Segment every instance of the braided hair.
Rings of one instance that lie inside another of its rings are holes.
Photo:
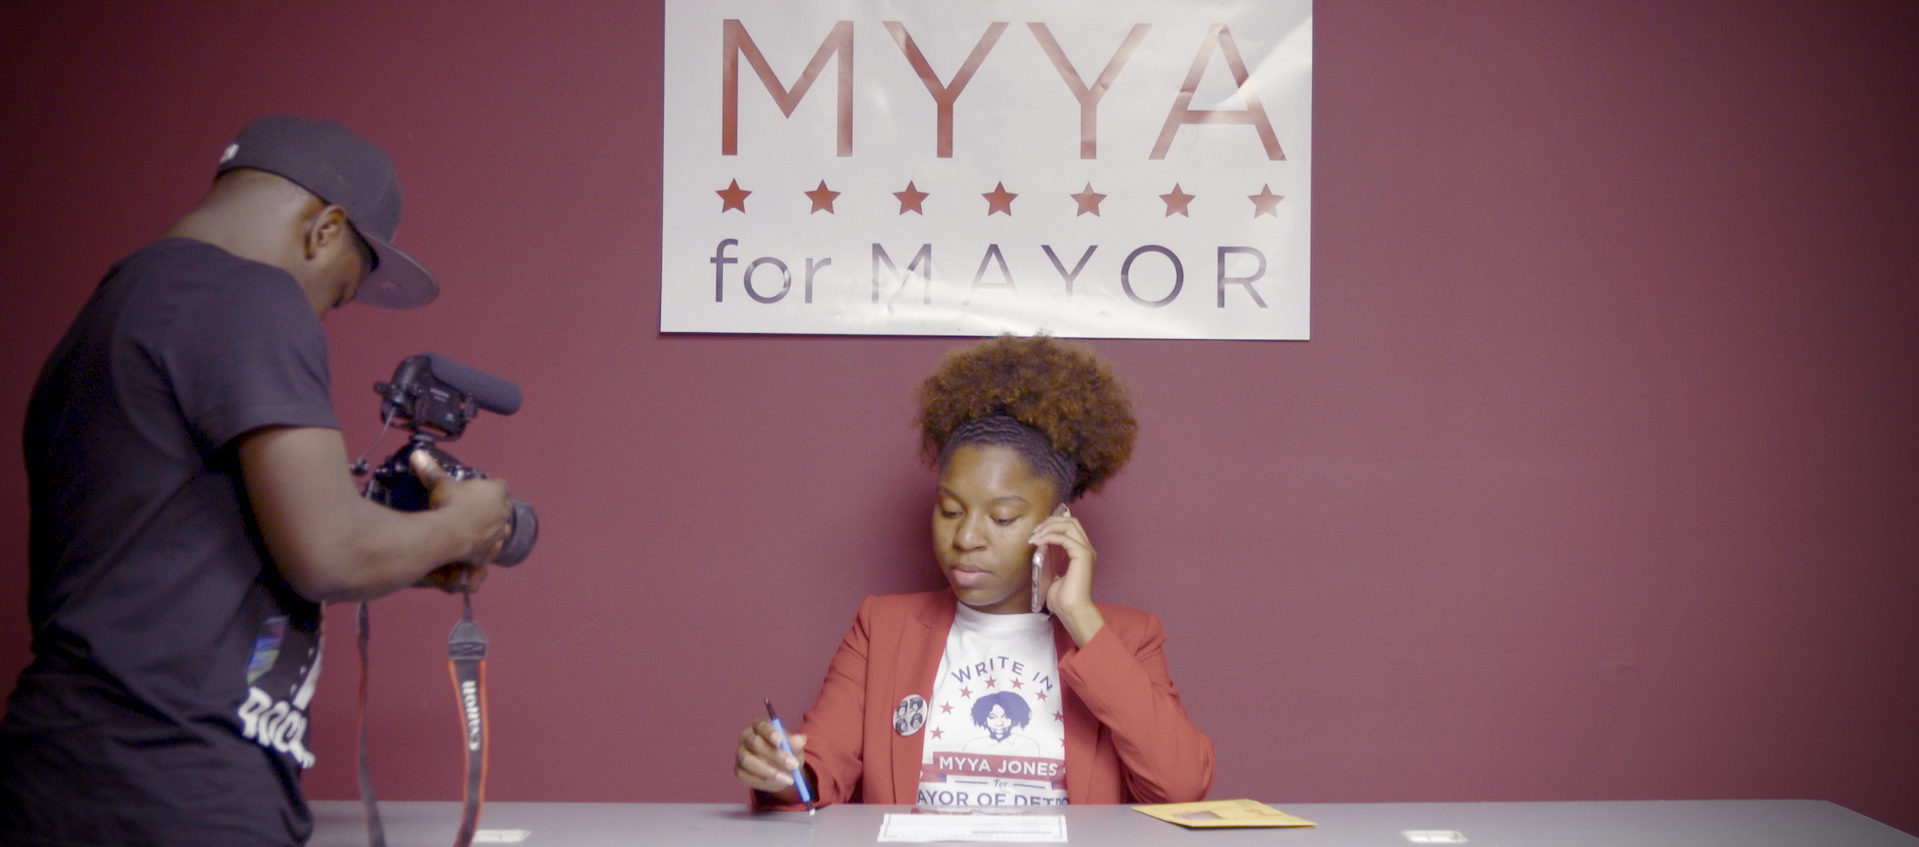
[[[943,467],[956,448],[969,444],[995,444],[1015,449],[1033,469],[1056,482],[1063,503],[1097,489],[1129,460],[1137,425],[1123,387],[1113,375],[1109,365],[1085,347],[1045,336],[1023,337],[1008,335],[949,351],[936,369],[919,387],[923,457],[936,467]]]

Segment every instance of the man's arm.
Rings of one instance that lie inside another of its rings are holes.
[[[282,575],[296,591],[315,602],[372,599],[415,584],[438,567],[455,562],[481,563],[491,559],[511,527],[506,484],[494,479],[453,480],[422,454],[416,454],[414,468],[432,491],[429,510],[411,513],[400,512],[361,498],[354,487],[341,434],[335,429],[312,427],[268,427],[246,433],[238,439],[238,454],[248,499],[269,552]]]

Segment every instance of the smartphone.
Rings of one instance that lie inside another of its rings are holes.
[[[1041,581],[1046,555],[1047,545],[1036,545],[1032,556],[1031,595],[1031,612],[1036,613],[1044,612],[1044,598],[1046,586]]]
[[[1031,611],[1035,613],[1045,612],[1045,594],[1051,583],[1050,579],[1042,580],[1043,576],[1050,576],[1055,579],[1060,575],[1058,567],[1048,568],[1048,560],[1059,555],[1049,552],[1055,549],[1054,545],[1041,544],[1035,546],[1032,557],[1031,596]],[[1065,504],[1060,504],[1053,512],[1053,516],[1070,514]]]

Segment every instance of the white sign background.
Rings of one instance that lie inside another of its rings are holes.
[[[1311,0],[1039,2],[852,2],[848,0],[669,0],[667,5],[661,327],[666,332],[976,335],[1044,332],[1067,337],[1306,339],[1310,330]],[[723,150],[728,53],[738,57],[734,153]],[[840,74],[850,51],[850,134],[841,133]],[[1137,42],[1101,96],[1090,92],[1131,37]],[[1078,94],[1046,47],[1049,36],[1080,82]],[[756,65],[771,71],[792,109],[787,116]],[[1090,148],[1082,137],[1083,101],[1094,103]],[[931,86],[947,90],[951,116],[943,123]],[[820,70],[795,102],[805,70],[817,57]],[[1182,90],[1195,70],[1199,78],[1182,113]],[[850,50],[822,53],[836,31]],[[1262,111],[1278,149],[1263,140],[1257,112]],[[932,81],[916,69],[906,43],[918,51]],[[1234,53],[1249,82],[1235,84]]]

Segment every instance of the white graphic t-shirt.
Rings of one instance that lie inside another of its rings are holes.
[[[935,682],[926,726],[917,803],[928,805],[953,806],[993,805],[1045,805],[1066,803],[1064,729],[1051,618],[1044,614],[988,614],[959,603]]]

